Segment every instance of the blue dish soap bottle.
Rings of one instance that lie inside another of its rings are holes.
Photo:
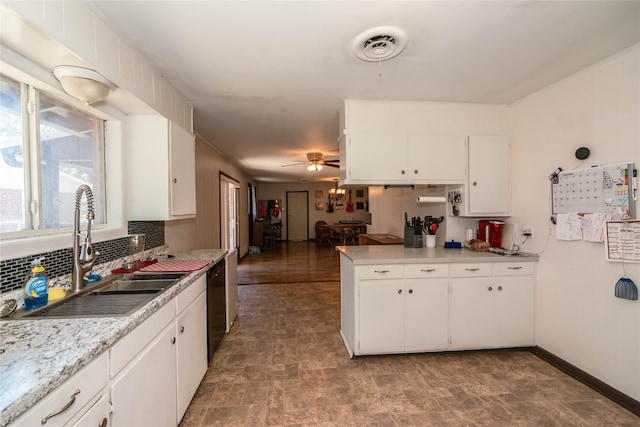
[[[47,278],[44,273],[45,269],[42,263],[42,258],[36,258],[31,263],[31,273],[24,288],[26,295],[24,299],[25,307],[26,310],[37,308],[46,305],[48,302],[48,283]]]

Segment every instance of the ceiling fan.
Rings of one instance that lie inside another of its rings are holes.
[[[310,152],[306,153],[307,161],[302,161],[295,163],[281,166],[284,167],[302,165],[309,163],[306,170],[313,171],[318,171],[322,170],[324,166],[339,168],[338,159],[331,160],[327,160],[323,159],[323,154],[318,152]]]

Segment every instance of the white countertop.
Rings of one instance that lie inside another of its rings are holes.
[[[494,262],[536,262],[540,258],[536,255],[528,256],[504,256],[489,252],[478,252],[463,248],[445,248],[441,247],[429,248],[406,248],[402,245],[366,245],[364,246],[339,246],[335,248],[352,260],[355,265],[379,264],[406,264],[429,263],[453,263]]]
[[[154,313],[197,279],[213,264],[224,258],[226,250],[213,249],[184,252],[176,254],[176,259],[211,259],[212,263],[200,270],[190,273],[179,282],[128,317],[79,318],[75,319],[4,320],[0,322],[0,401],[0,426],[4,427],[89,363]]]

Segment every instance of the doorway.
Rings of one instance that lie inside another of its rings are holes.
[[[220,203],[221,235],[220,249],[234,249],[238,250],[239,246],[239,195],[240,187],[238,182],[232,178],[221,173],[220,176]]]
[[[286,194],[287,220],[287,239],[290,241],[297,241],[308,240],[309,238],[308,215],[308,191],[287,191]]]

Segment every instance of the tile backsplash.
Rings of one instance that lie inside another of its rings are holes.
[[[72,247],[60,250],[32,255],[25,257],[4,260],[0,261],[0,294],[12,291],[24,286],[26,276],[30,268],[31,261],[36,258],[44,257],[43,263],[46,269],[46,275],[50,278],[71,274],[72,265]],[[128,223],[128,234],[145,234],[145,251],[164,245],[165,238],[164,231],[164,221],[137,221]],[[108,263],[125,256],[128,252],[128,242],[127,237],[92,244],[93,249],[100,253],[96,267],[101,264]]]

